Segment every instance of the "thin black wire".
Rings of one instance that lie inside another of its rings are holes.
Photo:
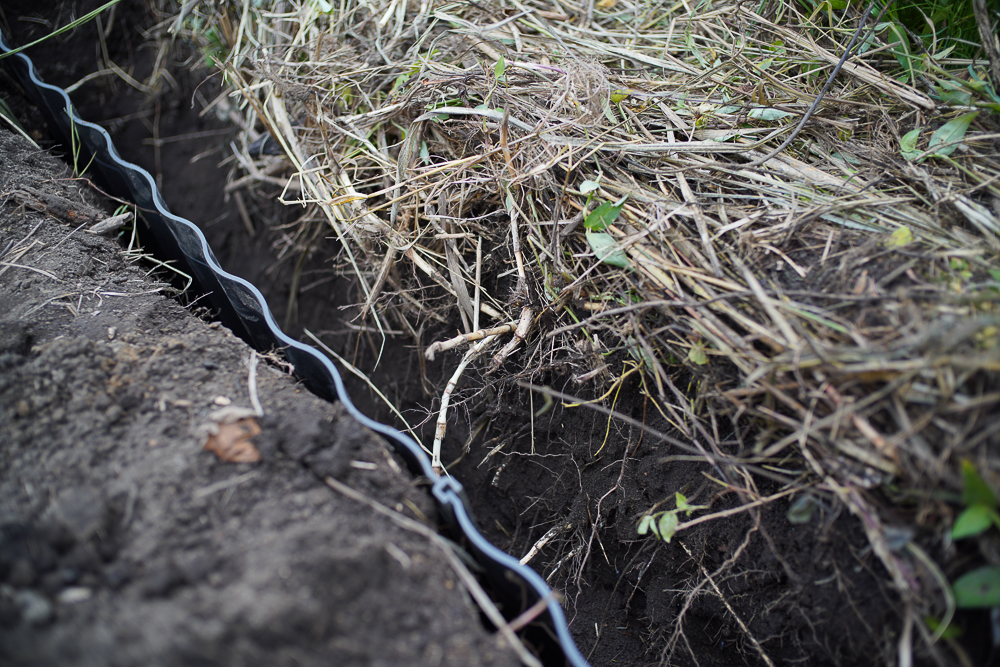
[[[767,162],[781,152],[791,144],[817,109],[822,100],[828,92],[841,69],[850,57],[855,46],[858,42],[858,36],[864,28],[875,5],[874,0],[869,5],[852,37],[852,39],[840,60],[830,75],[824,87],[808,109],[792,133],[776,148],[762,158],[751,163],[741,166],[746,169],[759,166]],[[895,0],[889,0],[880,12],[873,27],[867,33],[861,43],[867,43],[885,13]]]

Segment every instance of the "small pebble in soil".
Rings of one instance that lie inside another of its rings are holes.
[[[51,602],[43,596],[36,592],[31,590],[22,590],[14,594],[14,600],[20,612],[21,618],[24,622],[30,625],[38,626],[46,624],[53,618],[53,608]]]
[[[92,595],[92,589],[85,587],[74,586],[66,588],[59,593],[57,597],[58,601],[63,604],[75,604],[89,599]]]

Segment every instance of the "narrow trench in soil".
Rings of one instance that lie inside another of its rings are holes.
[[[825,581],[838,562],[856,563],[865,539],[842,518],[830,521],[818,539],[812,527],[789,531],[783,515],[788,505],[775,503],[753,520],[747,513],[709,524],[686,541],[668,545],[636,536],[636,517],[677,490],[717,511],[737,506],[736,498],[721,496],[706,477],[720,474],[705,463],[686,460],[641,431],[591,411],[557,408],[542,413],[542,400],[503,384],[475,392],[485,378],[469,371],[453,408],[443,459],[466,488],[484,533],[495,544],[519,558],[553,527],[557,534],[531,564],[566,596],[566,612],[581,652],[595,664],[656,664],[672,651],[674,664],[688,664],[694,655],[700,665],[764,664],[735,619],[745,619],[773,656],[785,660],[815,658],[814,664],[865,664],[887,610],[875,576],[865,566],[839,573],[853,598],[822,587],[810,598],[787,602],[788,591],[801,589],[804,581]],[[217,80],[197,70],[173,68],[177,86],[153,99],[115,79],[84,86],[73,96],[81,117],[109,128],[123,157],[156,175],[170,210],[199,224],[224,269],[257,285],[288,334],[307,342],[306,329],[361,370],[407,419],[424,445],[431,443],[439,397],[459,358],[453,353],[422,364],[418,347],[408,333],[359,331],[356,315],[363,300],[347,274],[332,267],[338,248],[328,228],[296,225],[306,209],[277,202],[281,188],[267,185],[225,193],[233,165],[229,142],[238,140],[231,124],[201,110],[218,95]],[[67,40],[58,45],[59,60],[36,59],[45,81],[67,86],[87,74],[86,63],[94,61],[94,45]],[[624,383],[615,409],[663,432],[676,432],[643,398],[638,380]],[[402,425],[364,381],[344,372],[347,389],[363,413],[402,429]],[[133,64],[136,79],[149,72],[156,54],[142,43],[138,30],[114,46],[118,58]],[[687,596],[704,572],[717,571],[730,558],[740,562],[726,577],[725,594]],[[596,396],[571,382],[569,370],[553,366],[531,380],[590,399]],[[458,322],[421,329],[420,347],[453,335]],[[686,616],[683,638],[672,627],[682,609]],[[287,307],[295,273],[299,274],[294,307]],[[462,450],[472,431],[476,435],[467,454]],[[304,256],[302,238],[312,239]]]

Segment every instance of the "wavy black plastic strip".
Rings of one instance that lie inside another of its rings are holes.
[[[88,165],[111,194],[135,203],[157,246],[156,253],[161,259],[173,259],[191,274],[219,312],[221,322],[259,351],[279,349],[294,366],[295,374],[315,393],[328,400],[339,400],[352,416],[367,427],[383,436],[406,461],[412,473],[430,479],[431,492],[449,529],[475,557],[507,618],[512,618],[542,599],[547,599],[546,610],[539,618],[531,641],[540,643],[542,660],[549,665],[567,664],[576,667],[588,667],[570,634],[562,610],[542,576],[489,543],[478,530],[462,486],[454,479],[437,475],[419,445],[407,435],[363,415],[351,402],[338,371],[327,357],[314,348],[288,337],[277,325],[260,291],[252,284],[222,270],[203,234],[194,223],[170,213],[149,172],[122,160],[106,130],[78,118],[66,91],[41,81],[31,60],[21,52],[3,59],[50,124],[50,128],[73,153],[77,165]],[[0,53],[13,50],[0,33]]]

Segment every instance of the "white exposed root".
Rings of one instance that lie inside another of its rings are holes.
[[[540,552],[545,545],[560,533],[572,528],[572,524],[567,523],[563,524],[558,524],[554,526],[541,537],[531,548],[525,556],[520,559],[519,564],[525,565]]]
[[[491,364],[491,372],[495,371],[517,347],[526,337],[534,318],[534,309],[529,306],[525,306],[522,310],[521,316],[512,338],[494,357]]]
[[[106,234],[116,232],[122,227],[131,221],[133,213],[129,212],[109,217],[97,223],[88,229],[88,233],[95,234]]]
[[[248,391],[251,404],[257,417],[263,416],[264,412],[258,396],[257,377],[257,368],[259,360],[256,350],[252,350],[249,358],[247,362],[248,368]]]
[[[425,351],[425,355],[428,360],[433,361],[437,353],[449,350],[463,344],[510,332],[515,330],[515,323],[509,323],[495,327],[486,329],[480,329],[466,334],[462,334],[446,341],[438,341],[430,345]]]
[[[456,387],[461,375],[470,362],[475,359],[496,335],[487,335],[469,349],[463,357],[448,383],[441,397],[441,405],[439,412],[431,454],[431,461],[432,469],[440,475],[443,469],[440,457],[441,445],[447,429],[447,413],[451,396]]]

